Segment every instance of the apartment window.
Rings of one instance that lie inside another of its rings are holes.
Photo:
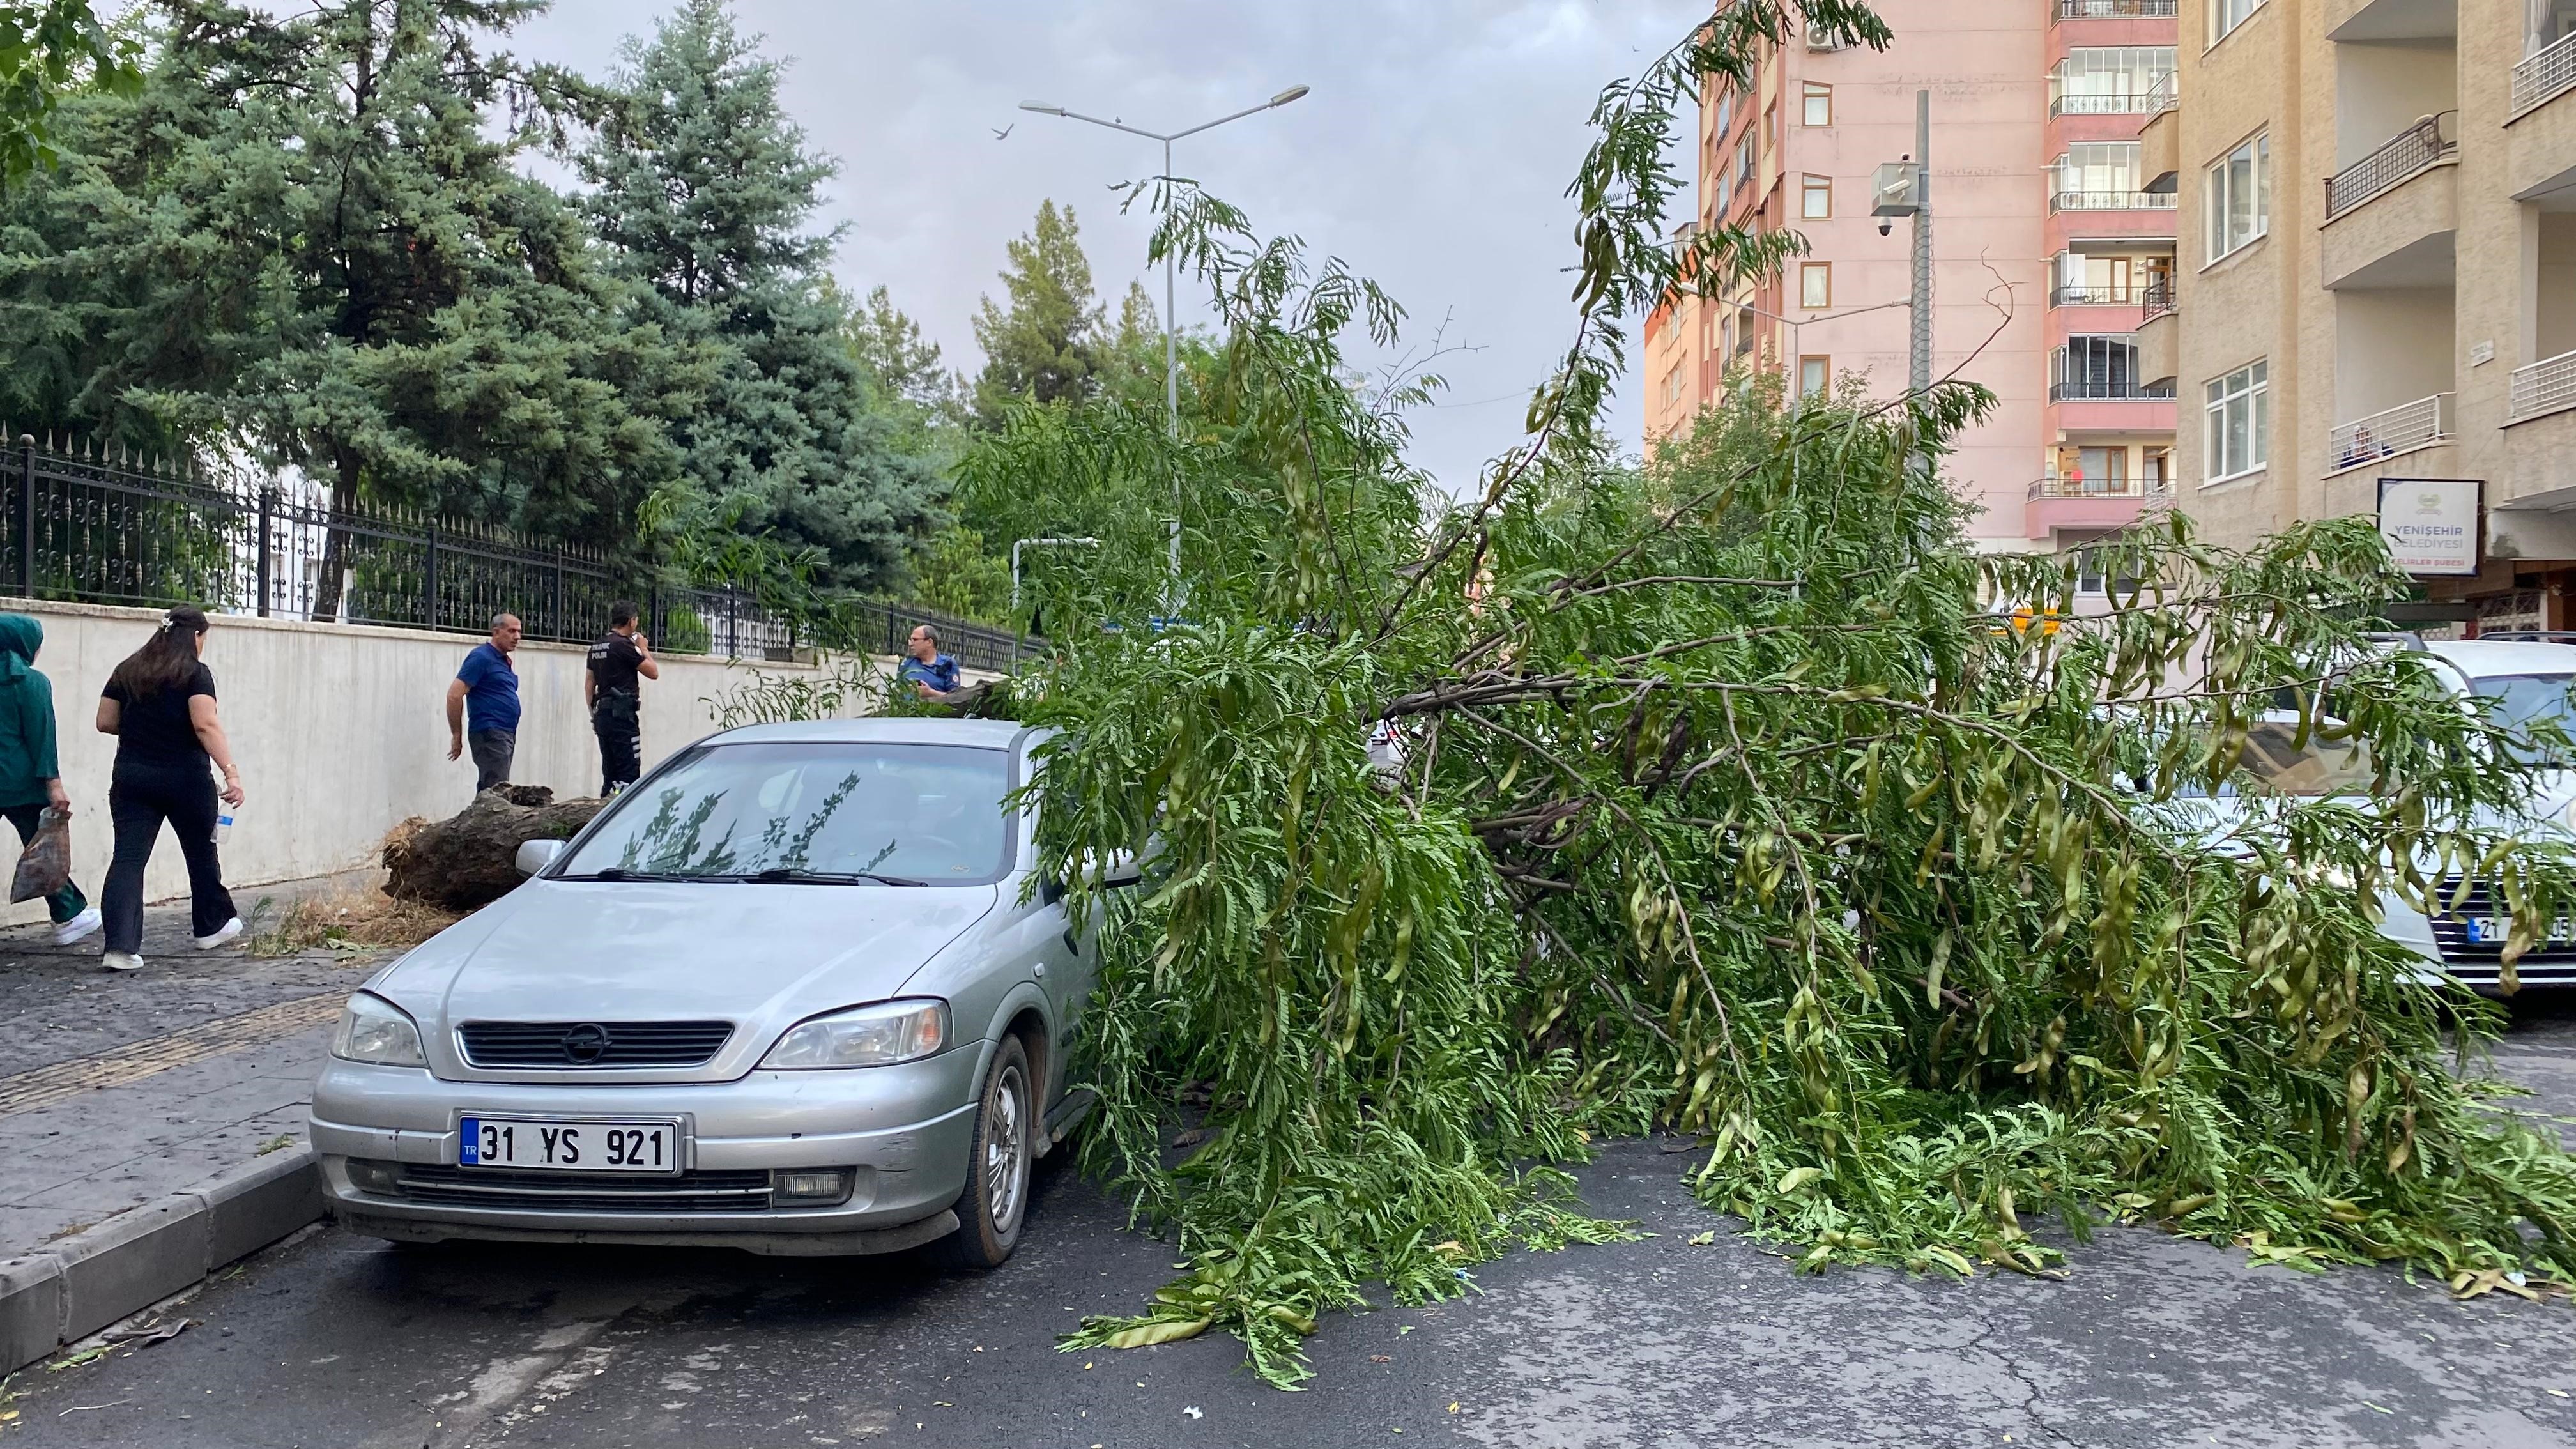
[[[2261,133],[2244,141],[2206,171],[2208,228],[2207,256],[2209,261],[2217,261],[2267,234],[2271,178],[2268,154],[2268,133]]]
[[[1830,382],[1830,358],[1826,356],[1802,356],[1799,361],[1797,397],[1801,399],[1820,397],[1828,393]]]
[[[1740,358],[1750,354],[1756,345],[1757,333],[1755,314],[1749,306],[1739,305],[1736,312],[1734,354]]]
[[[1665,404],[1668,408],[1677,404],[1681,396],[1683,387],[1683,367],[1677,363],[1666,374],[1663,390]]]
[[[1808,174],[1803,176],[1801,191],[1801,217],[1808,220],[1828,219],[1832,216],[1831,199],[1831,178],[1824,176]]]
[[[1832,89],[1830,85],[1814,82],[1804,82],[1802,91],[1803,125],[1810,127],[1824,127],[1832,124]]]
[[[2117,114],[2143,111],[2145,97],[2175,69],[2175,48],[2155,46],[2081,47],[2072,49],[2050,73],[2051,110],[2056,114]]]
[[[2115,197],[2124,208],[2130,195],[2138,189],[2142,147],[2135,141],[2072,143],[2055,161],[2055,191],[2060,194],[2102,199],[2102,206],[2109,207]]]
[[[1755,179],[1757,155],[1755,138],[1748,135],[1738,147],[1736,173],[1739,185],[1750,185]]]
[[[1734,93],[1730,91],[1720,96],[1716,111],[1714,130],[1714,137],[1722,139],[1730,127],[1732,119],[1732,108]]]
[[[1804,308],[1821,310],[1831,308],[1831,263],[1807,262],[1800,266],[1800,290],[1801,304]]]
[[[2051,400],[2122,400],[2172,396],[2171,391],[2140,386],[2133,338],[2124,334],[2077,334],[2053,353]]]
[[[2216,482],[2258,471],[2266,466],[2269,411],[2267,362],[2257,361],[2206,384],[2206,453],[2209,482]]]
[[[2209,31],[2213,44],[2230,33],[2247,19],[2263,4],[2265,0],[2210,0],[2210,24]]]

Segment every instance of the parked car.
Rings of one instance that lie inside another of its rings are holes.
[[[2467,706],[2482,710],[2497,724],[2516,729],[2546,718],[2576,738],[2576,708],[2570,708],[2569,687],[2576,682],[2576,647],[2548,638],[2512,636],[2464,641],[2428,641],[2400,635],[2401,646],[2425,653]],[[2510,915],[2487,881],[2472,881],[2463,892],[2457,874],[2442,879],[2437,912],[2430,917],[2391,892],[2381,892],[2381,932],[2422,958],[2427,973],[2446,975],[2482,993],[2501,990],[2501,954]],[[2372,775],[2365,761],[2319,737],[2299,742],[2296,712],[2269,714],[2250,730],[2244,761],[2266,795],[2317,798],[2364,791]],[[2535,838],[2576,839],[2576,763],[2537,743],[2522,754],[2531,776],[2528,804],[2519,817],[2491,822]],[[2576,918],[2562,918],[2516,962],[2523,988],[2576,986]],[[2256,805],[2232,795],[2184,804],[2185,818],[2215,839],[2263,827]]]
[[[625,792],[570,842],[533,841],[521,849],[522,886],[384,968],[350,999],[312,1099],[311,1136],[340,1222],[377,1237],[712,1245],[793,1255],[870,1254],[943,1240],[959,1263],[987,1268],[1008,1257],[1023,1227],[1033,1160],[1059,1142],[1091,1100],[1063,1089],[1063,1060],[1094,977],[1092,944],[1070,931],[1057,886],[1032,880],[1034,819],[1010,805],[1044,733],[1007,722],[921,719],[772,724],[720,733],[684,750]],[[1102,867],[1112,884],[1136,878],[1124,860]]]

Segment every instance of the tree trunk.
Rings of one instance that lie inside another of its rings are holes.
[[[470,911],[499,898],[521,882],[514,860],[520,844],[533,839],[566,839],[585,826],[604,804],[595,797],[556,802],[550,788],[505,785],[483,792],[461,813],[442,822],[408,821],[388,839],[382,858],[390,876],[383,890],[393,898],[426,902],[457,911]]]
[[[340,523],[344,512],[355,509],[362,466],[354,450],[342,447],[335,449],[336,479],[331,495],[325,526],[326,533],[320,571],[316,580],[309,618],[316,622],[335,622],[341,609],[347,571],[350,534]]]

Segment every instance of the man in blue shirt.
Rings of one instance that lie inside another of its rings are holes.
[[[517,677],[510,657],[523,633],[520,619],[504,612],[492,620],[490,639],[470,652],[448,690],[446,711],[451,730],[450,760],[456,760],[470,747],[477,774],[477,794],[507,782],[515,751],[516,730],[521,714]]]
[[[939,652],[939,639],[934,629],[927,625],[919,625],[910,633],[908,644],[908,657],[899,669],[899,677],[913,684],[924,699],[942,700],[957,691],[961,683],[959,666],[954,657]]]

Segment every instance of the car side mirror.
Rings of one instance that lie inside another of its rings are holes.
[[[1100,864],[1100,884],[1105,888],[1118,888],[1139,884],[1142,876],[1141,865],[1134,852],[1119,850],[1110,853]]]
[[[521,876],[534,876],[552,864],[563,852],[567,844],[564,840],[547,838],[526,840],[518,847],[513,864]]]

